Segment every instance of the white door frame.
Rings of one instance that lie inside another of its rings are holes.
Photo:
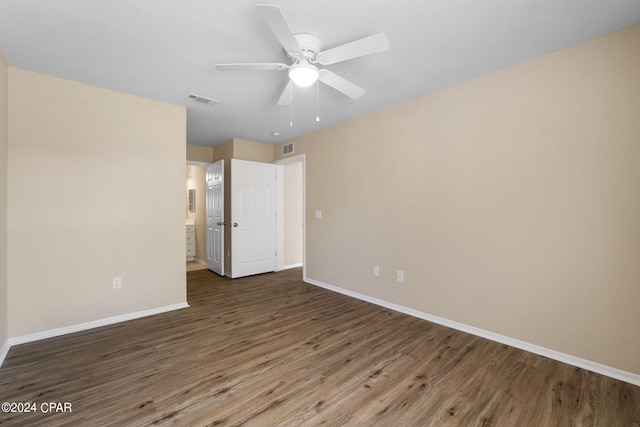
[[[277,230],[276,234],[277,244],[277,271],[283,270],[284,265],[284,185],[282,176],[277,176],[276,194],[277,198]],[[284,166],[290,164],[302,162],[302,193],[303,229],[302,233],[303,239],[303,277],[306,277],[306,190],[306,185],[305,154],[294,155],[274,162],[275,164]]]

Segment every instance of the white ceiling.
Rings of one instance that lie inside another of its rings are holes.
[[[389,51],[326,67],[368,90],[363,97],[355,101],[321,84],[319,90],[320,122],[316,122],[316,86],[299,91],[293,103],[293,128],[289,127],[290,108],[275,105],[286,82],[286,71],[242,72],[222,72],[213,68],[215,63],[246,62],[286,62],[285,52],[256,11],[255,5],[261,1],[230,0],[0,0],[0,46],[9,65],[187,107],[187,142],[194,145],[214,146],[234,137],[269,143],[281,142],[426,93],[635,24],[640,23],[640,0],[304,0],[273,0],[283,11],[293,31],[315,34],[327,48],[380,32],[386,33],[391,47]],[[221,105],[212,109],[185,101],[188,92],[222,101]],[[272,131],[280,131],[280,137],[272,137]]]

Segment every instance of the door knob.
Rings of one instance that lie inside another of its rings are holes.
[[[233,226],[234,227],[238,227],[238,223],[235,223],[234,221]]]

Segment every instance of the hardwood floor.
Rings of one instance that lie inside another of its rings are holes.
[[[0,371],[0,402],[37,402],[37,413],[0,414],[0,424],[34,426],[146,425],[368,426],[640,426],[640,388],[616,380],[318,288],[302,282],[300,269],[230,281],[205,270],[188,273],[188,298],[191,308],[13,347]],[[71,403],[72,413],[41,413],[41,404],[46,402]]]

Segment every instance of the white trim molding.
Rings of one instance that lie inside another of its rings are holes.
[[[9,340],[7,340],[0,349],[0,367],[1,367],[10,349],[11,345]]]
[[[9,346],[17,345],[40,340],[96,328],[122,322],[176,310],[189,307],[189,303],[186,302],[160,307],[153,309],[130,313],[78,324],[39,332],[11,338],[8,340]]]
[[[303,267],[303,263],[299,263],[295,264],[283,265],[282,270],[290,269],[295,268]]]
[[[211,162],[193,161],[187,160],[187,162],[186,162],[188,165],[204,167],[205,167],[212,163]]]
[[[461,323],[436,316],[393,303],[331,285],[309,278],[305,275],[303,279],[307,283],[355,298],[405,314],[484,338],[558,361],[632,384],[640,386],[640,375],[567,354],[485,330]]]

